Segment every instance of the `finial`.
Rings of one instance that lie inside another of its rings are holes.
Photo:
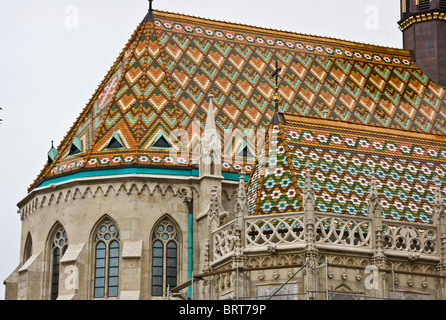
[[[279,110],[278,105],[280,101],[280,95],[278,91],[279,75],[282,69],[278,67],[278,62],[276,59],[275,66],[275,70],[272,74],[272,77],[274,77],[275,85],[275,92],[273,96],[273,100],[275,105],[275,111],[272,119],[272,123],[275,124],[281,122],[279,115]]]
[[[311,171],[311,166],[309,162],[306,162],[305,165],[305,172],[304,176],[305,182],[305,189],[310,190],[312,188]]]
[[[330,111],[329,109],[326,109],[322,112],[324,116],[324,118],[327,118],[328,114]]]
[[[275,64],[275,70],[272,75],[273,78],[274,76],[275,84],[275,93],[273,98],[276,104],[279,102],[280,98],[280,96],[278,92],[279,74],[281,71],[283,69],[278,67],[278,62],[276,59]]]
[[[437,174],[435,174],[434,176],[434,180],[433,178],[435,185],[439,186],[440,184],[441,186],[441,182]]]
[[[212,129],[214,130],[216,129],[215,120],[215,111],[213,105],[213,97],[214,97],[212,93],[210,93],[208,94],[209,100],[209,104],[207,117],[206,122],[206,127],[205,125],[206,130]]]
[[[241,169],[239,173],[239,180],[240,182],[244,182],[245,180],[245,173],[243,169]]]
[[[372,179],[375,179],[376,181],[376,171],[374,165],[371,169],[371,175]]]
[[[153,14],[152,5],[153,0],[148,0],[149,2],[149,8],[148,12],[143,21],[144,22],[154,22],[154,18]]]
[[[377,185],[378,183],[375,170],[375,167],[374,167],[372,168],[371,169],[371,175],[370,173],[371,178],[369,191],[369,195],[370,199],[373,199],[378,198],[379,193],[378,192],[378,187]]]

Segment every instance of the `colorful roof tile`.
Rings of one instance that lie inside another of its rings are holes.
[[[114,64],[58,147],[58,154],[53,162],[48,162],[30,188],[34,188],[47,179],[78,170],[124,165],[159,166],[195,166],[199,143],[197,132],[204,129],[208,104],[206,98],[210,92],[215,98],[217,128],[223,138],[227,132],[240,130],[242,134],[236,134],[236,145],[242,145],[241,138],[255,136],[259,128],[268,129],[275,109],[271,105],[274,84],[270,76],[277,60],[281,67],[280,93],[283,99],[280,111],[301,116],[317,117],[368,125],[441,135],[445,134],[446,116],[445,91],[433,82],[414,65],[407,51],[229,23],[164,12],[152,11],[139,25]],[[172,156],[172,149],[152,147],[160,135],[165,137],[175,151],[179,148],[176,136],[170,134],[176,129],[185,130],[190,140],[181,142],[188,151],[189,158]],[[238,172],[242,167],[249,172],[253,163],[240,165],[228,160],[223,163],[222,171]],[[82,152],[70,155],[69,151],[75,136],[82,142]],[[107,148],[114,134],[118,136],[124,148]],[[231,156],[240,149],[226,147],[221,154]],[[256,147],[252,139],[247,138],[248,149],[255,153]]]
[[[386,129],[374,126],[355,125],[345,122],[297,116],[287,114],[285,118],[284,132],[291,159],[292,169],[296,172],[297,182],[301,193],[303,191],[305,180],[303,173],[307,164],[311,167],[312,180],[316,198],[315,211],[352,215],[367,215],[367,200],[373,171],[376,176],[380,200],[383,208],[383,218],[422,223],[432,223],[432,213],[434,202],[435,177],[444,177],[446,170],[446,141],[444,137],[430,134],[412,133],[400,130]],[[248,199],[252,199],[262,178],[257,166],[248,185]],[[258,207],[250,206],[250,214],[264,213]],[[277,201],[269,205],[277,205]],[[276,183],[281,184],[280,178]]]
[[[281,122],[271,125],[265,140],[265,151],[260,158],[254,167],[255,174],[254,179],[258,179],[258,182],[250,183],[248,190],[248,203],[251,208],[253,214],[272,214],[298,212],[303,208],[302,203],[302,199],[298,185],[296,175],[296,171],[291,161],[292,158],[286,140]]]

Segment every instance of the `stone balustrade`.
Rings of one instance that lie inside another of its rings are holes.
[[[289,214],[261,215],[243,217],[241,236],[242,250],[244,253],[303,248],[306,244],[304,212]],[[373,219],[366,216],[355,216],[315,212],[314,217],[314,244],[320,248],[350,251],[354,250],[372,254],[375,247]],[[437,253],[437,226],[430,224],[421,224],[382,219],[382,243],[385,254],[400,256],[404,255],[422,257],[435,257]],[[232,256],[237,238],[235,230],[236,226],[236,220],[232,220],[213,231],[213,262],[220,261]]]

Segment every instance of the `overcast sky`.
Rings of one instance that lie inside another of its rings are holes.
[[[136,28],[147,12],[148,0],[0,0],[0,108],[0,118],[4,120],[0,125],[0,277],[1,284],[17,266],[19,262],[20,232],[21,226],[16,204],[26,195],[28,186],[33,182],[45,163],[52,139],[56,147],[91,97]],[[155,9],[207,18],[256,26],[392,47],[401,49],[402,37],[398,27],[400,0],[276,0],[272,1],[260,0],[156,0],[152,3]],[[0,289],[0,299],[4,299],[4,285]]]

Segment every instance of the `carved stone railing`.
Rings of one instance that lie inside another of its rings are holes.
[[[372,240],[371,223],[371,219],[364,217],[320,213],[316,213],[315,216],[315,237],[316,243],[320,243],[353,247],[372,248],[371,238]]]
[[[274,246],[287,244],[304,243],[304,220],[303,213],[281,215],[280,214],[274,215],[251,216],[245,218],[245,247]]]
[[[395,221],[385,220],[383,223],[383,247],[387,252],[392,251],[415,254],[416,255],[436,255],[437,251],[436,245],[437,243],[437,236],[436,227],[432,225],[427,225],[411,223],[407,223]]]
[[[242,229],[242,251],[251,252],[272,250],[304,248],[306,244],[305,231],[304,212],[289,214],[261,215],[244,217]],[[344,215],[316,212],[314,218],[314,240],[317,247],[342,251],[350,251],[355,250],[359,252],[372,253],[376,245],[374,231],[378,227],[373,227],[373,219],[369,217]],[[411,257],[415,258],[419,256],[430,258],[437,256],[437,230],[435,225],[420,224],[381,219],[383,248],[386,254]],[[214,262],[231,256],[236,242],[235,224],[234,220],[216,229],[213,233],[213,252]]]
[[[225,258],[232,255],[235,245],[236,241],[235,228],[236,224],[234,219],[228,223],[222,226],[217,229],[212,233],[213,239],[213,257],[214,261]]]

